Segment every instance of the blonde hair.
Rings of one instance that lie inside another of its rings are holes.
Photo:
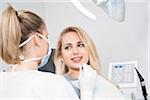
[[[79,27],[68,27],[66,28],[62,31],[58,40],[55,54],[54,61],[56,68],[56,73],[59,74],[63,75],[64,74],[68,72],[68,69],[64,63],[62,63],[61,58],[62,60],[61,51],[62,39],[63,35],[69,32],[75,32],[79,37],[81,39],[85,46],[88,51],[89,55],[89,65],[91,65],[97,72],[98,73],[100,74],[101,73],[101,69],[100,62],[98,54],[96,50],[96,48],[93,42],[85,31]]]
[[[0,56],[6,63],[11,64],[15,64],[20,63],[20,59],[19,57],[20,51],[22,48],[21,49],[19,48],[19,44],[20,44],[26,40],[27,39],[28,39],[31,34],[33,34],[32,32],[40,31],[45,25],[44,21],[37,15],[32,12],[28,11],[20,11],[20,13],[16,11],[15,10],[10,4],[3,12],[0,21]]]

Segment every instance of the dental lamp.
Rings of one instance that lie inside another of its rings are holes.
[[[125,5],[124,0],[92,0],[96,5],[100,7],[106,12],[109,17],[115,20],[120,21],[124,21],[125,13]]]
[[[111,19],[118,21],[124,21],[125,13],[125,5],[124,0],[92,0],[97,6],[102,8]],[[97,19],[96,18],[96,16],[83,7],[79,1],[80,0],[71,0],[71,1],[78,10],[84,14],[84,15],[93,20]]]

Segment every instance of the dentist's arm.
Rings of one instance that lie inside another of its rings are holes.
[[[80,65],[80,70],[78,80],[79,80],[80,92],[81,97],[80,95],[81,100],[92,100],[93,98],[93,94],[95,87],[97,79],[97,74],[95,70],[90,66],[86,64],[82,64],[84,65]]]

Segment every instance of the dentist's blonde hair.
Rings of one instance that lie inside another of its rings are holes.
[[[71,32],[75,32],[79,37],[84,44],[88,52],[89,56],[89,65],[93,67],[93,70],[94,68],[97,72],[98,73],[100,74],[101,73],[101,69],[100,62],[98,54],[96,50],[96,48],[93,42],[85,31],[79,27],[68,27],[66,28],[62,31],[58,40],[55,54],[54,61],[56,69],[56,74],[58,74],[62,75],[68,72],[68,69],[62,61],[62,56],[61,52],[62,40],[63,35],[68,33]]]
[[[15,64],[20,63],[20,56],[19,58],[20,51],[23,47],[21,49],[19,48],[19,44],[23,43],[24,41],[28,39],[30,35],[37,31],[39,31],[43,29],[45,25],[44,21],[37,15],[32,12],[28,11],[21,11],[19,12],[14,9],[11,5],[7,5],[9,6],[3,11],[0,21],[0,56],[6,63],[11,64]]]

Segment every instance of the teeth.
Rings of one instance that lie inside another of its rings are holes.
[[[78,58],[73,58],[72,61],[77,62],[79,62],[81,59],[81,57],[76,57]]]
[[[76,60],[75,61],[80,59],[81,58],[76,58],[72,60]]]

